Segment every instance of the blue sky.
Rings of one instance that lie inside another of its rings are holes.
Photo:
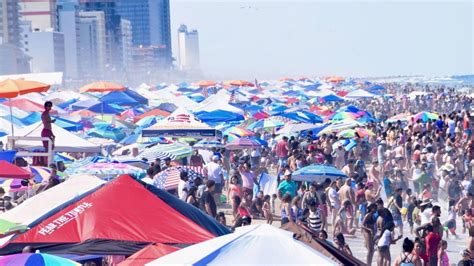
[[[241,1],[221,1],[171,0],[171,18],[174,55],[177,54],[176,41],[178,26],[183,23],[199,31],[201,68],[209,77],[251,79],[255,78],[263,79],[287,76],[307,76],[338,75],[349,76],[426,75],[474,74],[474,1],[420,1],[416,2],[400,1],[283,1],[279,0]]]

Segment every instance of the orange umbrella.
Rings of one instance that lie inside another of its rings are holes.
[[[113,91],[124,91],[126,88],[124,86],[109,82],[101,81],[97,81],[99,82],[94,82],[86,85],[80,88],[80,92],[101,92],[101,93]]]
[[[206,81],[201,81],[195,84],[196,85],[200,87],[212,87],[217,85],[218,84],[214,81],[210,80],[204,80]]]
[[[21,79],[11,80],[13,79],[8,79],[0,82],[0,98],[7,98],[11,99],[24,94],[35,92],[44,92],[50,89],[50,85],[34,81],[29,81]],[[10,105],[10,120],[11,124],[12,136],[14,136],[13,119],[12,114],[11,103]]]
[[[244,80],[229,80],[231,81],[226,81],[225,80],[224,85],[232,86],[236,86],[240,87],[242,86],[251,87],[256,86],[252,83]]]
[[[50,87],[50,85],[34,81],[28,81],[20,79],[14,80],[8,79],[0,82],[0,98],[14,98],[21,95],[33,92],[43,92],[47,91]]]
[[[327,81],[336,83],[341,82],[346,80],[342,77],[332,76],[334,77],[330,77],[326,78],[326,82]]]

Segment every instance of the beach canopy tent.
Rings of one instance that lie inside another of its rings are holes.
[[[344,97],[349,98],[359,99],[364,98],[372,98],[376,96],[376,95],[365,90],[361,89],[357,89],[355,90],[350,92]]]
[[[221,89],[218,93],[210,96],[203,101],[201,102],[199,107],[193,109],[194,114],[195,113],[202,112],[209,112],[218,110],[225,111],[242,115],[244,115],[244,111],[241,109],[229,104],[230,99],[231,95],[226,91]]]
[[[199,120],[200,120],[206,123],[212,123],[229,122],[240,121],[245,120],[244,116],[241,115],[241,114],[223,110],[216,110],[208,112],[204,111],[201,111],[195,114]]]
[[[73,134],[57,125],[52,124],[52,131],[56,137],[54,143],[56,152],[94,152],[96,153],[101,151],[101,147]],[[37,123],[21,129],[15,132],[15,136],[32,137],[41,137],[41,132],[43,127],[41,122],[37,122]],[[15,142],[15,147],[29,149],[40,149],[44,148],[41,141],[27,141],[19,140]]]
[[[100,98],[100,101],[104,102],[109,104],[109,103],[121,105],[140,105],[138,104],[147,105],[148,103],[148,99],[146,98],[134,91],[129,89],[127,89],[123,91],[113,91],[104,96]]]
[[[240,227],[238,227],[234,233],[219,237],[179,250],[150,262],[145,265],[228,265],[237,263],[245,265],[296,265],[301,264],[324,265],[338,265],[337,262],[328,258],[319,251],[293,238],[293,233],[283,230],[267,224],[259,224]]]
[[[158,122],[154,125],[149,128],[142,130],[142,137],[156,137],[160,136],[169,137],[200,137],[198,138],[213,137],[220,136],[220,131],[216,130],[208,125],[196,119],[194,115],[188,112],[184,108],[179,108],[166,118]]]
[[[292,173],[292,179],[296,181],[317,182],[323,182],[327,178],[334,180],[339,177],[343,178],[348,177],[342,171],[335,167],[328,165],[317,164],[313,164],[302,168]]]
[[[151,244],[147,246],[141,250],[135,253],[124,261],[119,263],[118,266],[124,266],[143,265],[156,259],[180,249],[179,247],[156,243],[158,244]]]
[[[30,226],[34,224],[42,217],[46,215],[55,209],[70,201],[80,197],[84,194],[106,183],[99,178],[89,175],[75,175],[63,182],[26,200],[14,208],[0,214],[0,219],[6,220],[24,225]]]
[[[155,187],[134,179],[127,175],[123,175],[75,201],[71,202],[55,212],[45,217],[29,230],[13,238],[4,246],[0,248],[0,254],[9,254],[19,252],[27,245],[38,248],[44,252],[122,255],[130,255],[152,243],[169,243],[185,245],[194,244],[230,233],[228,229],[195,207],[182,201],[170,194]]]
[[[0,160],[0,178],[9,178],[26,179],[30,178],[33,174],[24,169],[8,162],[3,160]]]

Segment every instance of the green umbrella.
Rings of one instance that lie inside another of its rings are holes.
[[[4,235],[12,232],[19,231],[27,230],[28,228],[26,225],[22,225],[18,223],[11,222],[3,219],[0,219],[0,235]]]

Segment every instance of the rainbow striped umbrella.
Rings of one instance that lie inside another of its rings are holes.
[[[439,117],[439,115],[437,114],[424,111],[418,113],[411,117],[416,121],[421,120],[424,122],[428,122],[428,120],[437,120]]]
[[[37,183],[41,183],[46,182],[48,181],[50,176],[51,176],[52,169],[47,167],[37,166],[30,166],[30,171],[33,173],[34,177],[34,181]],[[63,173],[59,171],[57,171],[58,178],[59,177],[61,180],[65,179],[66,175]]]
[[[337,112],[331,116],[331,120],[334,121],[338,121],[343,120],[350,119],[354,120],[358,118],[359,116],[358,114],[350,112]]]
[[[356,136],[356,132],[357,133],[359,137],[364,138],[362,137],[374,136],[375,134],[370,130],[363,128],[356,128],[354,129],[347,129],[340,131],[337,135],[337,136],[347,138],[352,138]]]
[[[0,257],[0,265],[13,265],[36,266],[47,266],[56,265],[67,266],[71,266],[82,265],[77,262],[56,256],[51,255],[42,253],[20,253],[22,254],[17,254],[4,256]]]
[[[237,127],[233,127],[231,128],[230,128],[223,133],[225,135],[234,135],[238,137],[243,137],[254,136],[255,134],[255,133],[249,130],[243,128]]]
[[[247,127],[249,130],[268,129],[272,128],[279,127],[283,126],[285,124],[283,122],[270,119],[266,119],[262,120],[259,120],[253,123]]]
[[[235,140],[234,140],[227,144],[226,145],[226,149],[233,150],[243,149],[252,148],[257,148],[261,146],[261,144],[255,140],[247,138],[240,138]]]

